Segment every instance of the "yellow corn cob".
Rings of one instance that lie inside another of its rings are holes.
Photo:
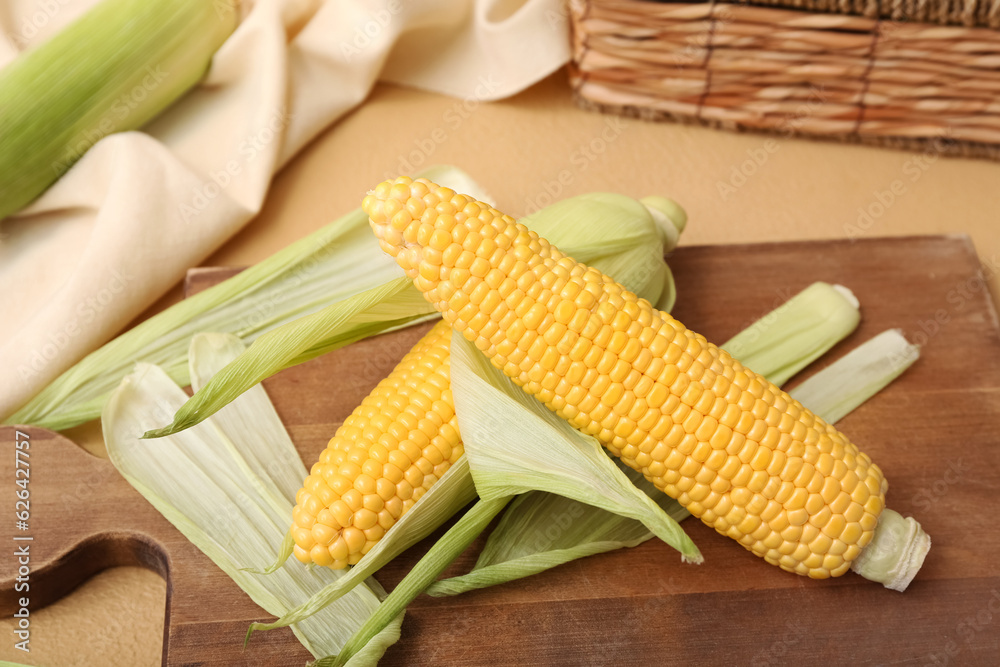
[[[336,432],[296,496],[293,518],[294,555],[301,561],[339,569],[358,562],[384,534],[463,454],[450,389],[450,327],[441,321],[425,335],[349,417]]]
[[[596,436],[604,446],[719,532],[738,540],[747,549],[784,569],[817,578],[842,575],[871,539],[883,509],[887,485],[879,468],[848,439],[762,377],[608,277],[569,258],[515,220],[484,204],[426,181],[402,178],[380,184],[362,204],[384,251],[392,255],[449,324],[475,344],[510,378],[584,432]]]

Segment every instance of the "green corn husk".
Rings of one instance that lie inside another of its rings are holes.
[[[61,431],[99,417],[107,398],[138,361],[159,365],[181,386],[189,384],[187,355],[191,336],[206,331],[233,333],[249,344],[264,333],[354,295],[377,287],[404,275],[394,261],[381,251],[369,228],[366,214],[359,208],[227,280],[178,303],[119,336],[74,365],[15,412],[4,419],[5,424],[30,424]],[[436,315],[425,302],[399,320],[372,321],[344,330],[332,347]],[[467,174],[452,166],[430,167],[423,175],[488,201],[488,196]],[[420,296],[414,287],[409,293]]]
[[[860,320],[858,301],[850,290],[842,286],[816,282],[800,292],[776,309],[720,346],[747,367],[767,377],[779,386],[822,355],[856,328]],[[817,332],[825,333],[822,337],[816,337]]]
[[[347,643],[337,655],[331,655],[314,662],[315,667],[340,667],[351,664],[364,648],[384,632],[384,628],[402,615],[407,605],[429,586],[437,575],[441,573],[485,528],[488,524],[508,503],[510,497],[491,500],[480,500],[467,512],[438,540],[418,563],[386,598],[379,608]]]
[[[872,397],[900,375],[919,358],[919,347],[908,342],[899,329],[890,329],[864,343],[797,386],[790,392],[792,396],[831,423],[838,421]]]
[[[232,364],[221,370],[208,384],[203,392],[199,390],[175,415],[170,426],[146,432],[144,438],[156,438],[178,432],[197,424],[224,407],[245,391],[273,374],[360,339],[436,316],[436,312],[413,287],[409,278],[400,277],[330,305],[314,314],[305,316],[262,335]]]
[[[255,387],[200,427],[153,444],[137,439],[149,423],[162,418],[187,398],[183,391],[157,366],[142,364],[121,383],[108,402],[102,419],[110,459],[122,475],[179,530],[225,572],[262,608],[273,615],[283,615],[344,574],[324,568],[303,568],[297,562],[284,565],[265,578],[248,571],[264,570],[292,521],[293,496],[307,471],[262,387]],[[334,603],[293,628],[293,632],[315,657],[338,651],[377,609],[386,593],[372,580],[360,583]],[[242,349],[242,343],[231,335],[209,334],[193,338],[191,378],[198,386]],[[377,645],[388,646],[399,637],[400,615],[383,627]]]
[[[613,193],[596,192],[582,195],[557,202],[520,221],[579,262],[593,265],[639,294],[661,310],[670,311],[677,296],[674,281],[664,255],[675,248],[679,240],[680,231],[686,223],[686,214],[676,202],[663,197],[649,197],[639,200]],[[589,219],[595,224],[584,224]]]
[[[453,333],[451,349],[451,382],[459,428],[478,495],[484,500],[493,500],[538,490],[558,494],[643,523],[649,531],[680,552],[685,562],[702,562],[701,554],[676,522],[623,474],[596,439],[579,431],[520,388],[460,334]]]
[[[331,305],[323,310],[284,325],[255,341],[249,349],[186,403],[167,426],[150,431],[145,437],[154,438],[178,432],[208,417],[246,389],[286,368],[309,360],[342,345],[379,332],[377,327],[366,328],[360,325],[376,313],[386,313],[378,322],[391,321],[393,328],[437,315],[408,279],[401,278],[393,282],[382,284]],[[653,210],[630,197],[607,193],[593,193],[565,200],[524,219],[525,224],[578,260],[593,265],[609,275],[621,274],[620,282],[652,302],[670,307],[675,293],[673,278],[663,259],[664,253],[673,247],[663,226],[673,226],[662,213],[654,218]],[[580,224],[587,219],[601,221],[600,225]]]
[[[0,158],[0,220],[37,198],[97,141],[109,134],[141,127],[196,84],[205,75],[213,54],[234,30],[239,18],[234,4],[201,0],[104,0],[45,43],[24,53],[0,72]]]
[[[656,537],[643,523],[570,498],[547,492],[533,491],[516,496],[490,536],[470,573],[433,582],[424,592],[432,596],[454,595],[527,577],[580,558],[623,548],[633,547]],[[634,470],[619,465],[621,470],[639,490],[643,492],[677,523],[691,515],[673,499],[661,492]]]

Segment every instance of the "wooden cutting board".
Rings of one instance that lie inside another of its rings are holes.
[[[923,347],[921,360],[894,384],[839,424],[883,468],[891,484],[887,504],[904,515],[916,515],[934,541],[921,574],[905,594],[892,592],[850,573],[836,580],[813,581],[777,570],[691,518],[683,524],[707,559],[702,566],[682,565],[677,554],[658,541],[577,561],[525,580],[452,598],[417,598],[407,613],[402,639],[385,656],[382,665],[711,665],[845,664],[991,665],[1000,663],[1000,476],[1000,332],[977,254],[966,236],[680,248],[670,259],[680,294],[674,315],[712,340],[723,341],[816,279],[850,286],[862,302],[863,320],[857,332],[826,356],[828,361],[885,329],[898,327]],[[287,629],[256,634],[245,652],[241,645],[247,623],[269,617],[125,483],[106,460],[88,455],[60,436],[37,428],[21,429],[30,442],[30,515],[28,530],[17,530],[13,516],[2,522],[7,555],[0,558],[0,614],[14,614],[21,594],[14,591],[17,564],[11,550],[30,545],[30,607],[33,611],[63,596],[99,570],[118,565],[142,565],[161,573],[168,581],[164,664],[245,665],[300,664],[309,657]],[[273,377],[264,384],[309,466],[337,426],[429,325],[368,340]],[[17,429],[0,428],[5,503],[13,510]],[[435,536],[389,564],[377,577],[388,588],[394,587]],[[233,270],[201,269],[188,276],[192,292],[232,274]],[[467,570],[476,557],[470,550],[449,571]]]

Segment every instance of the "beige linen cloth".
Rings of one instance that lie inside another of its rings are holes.
[[[512,95],[554,71],[568,59],[567,25],[561,0],[260,0],[243,4],[241,24],[216,54],[206,80],[142,131],[111,135],[99,141],[60,181],[26,209],[0,223],[0,419],[12,412],[79,359],[107,341],[259,212],[273,173],[332,122],[363,101],[378,79],[406,84],[479,102]],[[13,0],[0,10],[0,64],[6,64],[22,49],[38,44],[87,9],[96,0]]]

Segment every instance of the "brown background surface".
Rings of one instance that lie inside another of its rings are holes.
[[[203,264],[239,266],[255,262],[357,205],[363,192],[408,161],[415,167],[448,162],[465,168],[491,192],[501,208],[518,215],[544,203],[549,192],[559,197],[600,189],[640,196],[653,193],[672,196],[686,207],[691,218],[681,245],[812,239],[842,239],[854,233],[871,236],[964,232],[972,237],[995,297],[1000,243],[996,212],[1000,209],[1000,165],[979,161],[946,159],[871,148],[714,131],[696,127],[606,117],[573,108],[563,72],[514,98],[490,104],[463,101],[391,86],[380,86],[363,106],[331,128],[278,175],[262,214]],[[98,575],[61,602],[33,612],[32,654],[15,656],[8,641],[0,644],[0,658],[41,665],[159,664],[165,585],[156,573],[121,567]],[[98,432],[83,427],[68,434],[93,452],[103,449]],[[859,209],[874,213],[895,183],[898,194],[880,213],[859,224]],[[914,313],[903,330],[912,336],[933,312]],[[181,298],[178,286],[152,312]],[[3,620],[0,633],[10,637],[11,621]],[[735,192],[720,194],[720,182],[735,186]],[[747,175],[743,183],[733,176],[742,168]]]

